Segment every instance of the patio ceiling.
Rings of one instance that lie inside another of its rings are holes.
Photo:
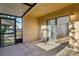
[[[56,11],[67,7],[72,5],[74,3],[39,3],[35,5],[35,7],[30,10],[25,16],[29,17],[27,16],[31,17],[34,17],[39,18],[48,14]]]
[[[4,14],[17,16],[23,17],[35,4],[36,3],[0,3],[0,14]]]

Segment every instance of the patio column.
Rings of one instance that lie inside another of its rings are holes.
[[[69,26],[69,43],[68,48],[77,52],[79,52],[79,22],[77,20],[76,22],[70,23]]]

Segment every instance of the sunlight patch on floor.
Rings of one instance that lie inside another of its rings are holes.
[[[39,43],[35,45],[38,47],[40,47],[40,48],[45,50],[48,51],[60,45],[58,44],[54,44],[46,43],[48,44],[43,43]]]

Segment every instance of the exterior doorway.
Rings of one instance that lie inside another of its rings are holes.
[[[65,36],[66,37],[68,38],[69,34],[69,16],[63,16],[65,17],[61,17],[53,19],[48,20],[48,40],[49,38],[48,42],[55,42],[53,41],[57,42],[66,40]]]
[[[2,14],[0,16],[0,47],[3,47],[15,44],[20,43],[22,43],[23,38],[22,37],[22,33],[23,35],[22,30],[22,18],[8,15]]]

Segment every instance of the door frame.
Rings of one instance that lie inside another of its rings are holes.
[[[10,20],[14,20],[14,45],[16,41],[16,21],[15,23],[16,19],[17,18],[14,19],[2,17],[0,17],[0,31],[1,29],[1,25],[2,27],[1,23],[1,19]],[[6,46],[2,46],[2,38],[1,37],[2,33],[0,33],[0,40],[1,44],[0,42],[0,47],[4,47]],[[6,33],[9,34],[11,33]],[[4,34],[6,34],[5,32]],[[7,46],[9,46],[8,44]],[[12,44],[11,43],[11,45],[12,45]]]
[[[63,15],[65,16],[60,16],[48,19],[46,22],[47,27],[48,25],[48,21],[52,19],[55,19],[55,24],[57,27],[57,19],[59,18],[68,16],[69,17],[69,21],[70,23],[70,16],[68,15]],[[69,37],[69,30],[68,28],[68,32],[67,33]],[[67,24],[69,25],[69,23]],[[69,26],[67,27],[69,28]],[[48,34],[48,31],[47,32]],[[48,38],[48,40],[49,40],[49,39]]]
[[[1,30],[1,19],[12,20],[14,20],[14,44],[17,44],[16,33],[16,16],[14,19],[2,17],[0,17],[0,32]],[[1,40],[1,32],[0,35],[0,47],[2,47]],[[22,42],[18,42],[18,43],[22,43],[23,42],[23,31],[22,32],[22,39],[21,40]],[[22,21],[22,31],[23,29],[23,19]],[[9,46],[11,45],[6,45]],[[20,16],[19,18],[21,18]],[[6,14],[6,16],[7,16],[7,15]],[[14,17],[14,16],[13,15],[13,17]]]

